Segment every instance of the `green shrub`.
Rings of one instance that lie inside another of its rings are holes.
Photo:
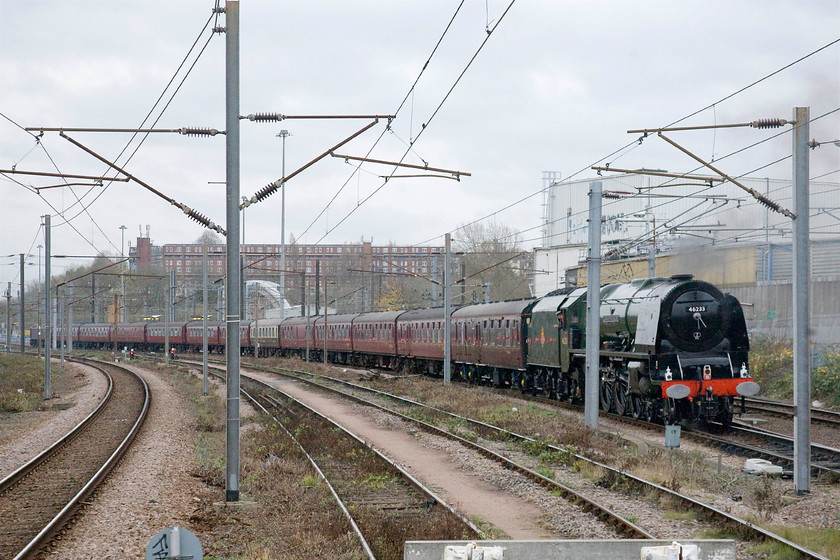
[[[840,406],[840,393],[837,388],[840,387],[840,352],[830,349],[826,349],[821,356],[822,365],[814,369],[812,373],[812,392],[813,396],[827,405],[836,406]]]

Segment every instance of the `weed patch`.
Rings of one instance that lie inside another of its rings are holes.
[[[31,356],[16,354],[2,354],[0,358],[0,412],[31,412],[38,408],[43,398],[44,364],[43,360]],[[51,381],[56,376],[52,375]]]

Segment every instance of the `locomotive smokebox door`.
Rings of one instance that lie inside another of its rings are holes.
[[[680,448],[680,442],[681,426],[677,425],[667,425],[665,433],[665,448]]]

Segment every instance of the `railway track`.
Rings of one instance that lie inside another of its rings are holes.
[[[8,476],[0,482],[0,519],[4,520],[0,528],[0,558],[19,560],[32,557],[49,546],[51,539],[59,539],[66,524],[116,465],[133,440],[144,420],[150,405],[150,393],[146,382],[128,370],[112,364],[99,364],[87,363],[109,377],[109,387],[105,397],[98,407],[72,430],[53,445]]]
[[[729,426],[726,439],[717,435],[695,430],[690,431],[692,438],[706,441],[717,447],[733,450],[739,453],[768,459],[787,468],[793,468],[794,461],[793,438],[785,435],[753,427],[736,422]],[[811,471],[813,476],[831,475],[836,480],[840,480],[840,450],[820,444],[811,443]]]
[[[260,381],[243,376],[241,391],[247,399],[273,419],[298,446],[327,486],[358,537],[369,560],[402,557],[401,543],[407,538],[433,538],[442,540],[486,537],[480,529],[440,499],[435,493],[413,477],[401,467],[326,416],[314,410],[278,389]],[[399,534],[400,538],[386,538],[390,534]]]
[[[766,399],[752,398],[745,398],[746,409],[757,411],[768,414],[789,418],[793,418],[795,411],[795,404]],[[840,428],[840,412],[817,408],[810,408],[811,422],[816,423],[826,424],[836,428]]]
[[[575,459],[606,470],[613,476],[641,489],[645,492],[657,492],[682,505],[687,509],[700,512],[700,517],[716,520],[720,525],[731,528],[738,534],[755,541],[771,540],[791,549],[804,558],[829,560],[824,556],[737,516],[661,485],[649,481],[593,459],[579,454],[574,454]],[[319,376],[306,372],[289,370],[291,375],[285,373],[274,368],[257,368],[298,379],[330,391],[333,391],[357,400],[363,404],[402,416],[426,429],[448,437],[454,437],[449,432],[390,409],[379,404],[316,381],[315,378],[326,380],[332,384],[358,391],[425,411],[430,411],[475,426],[478,430],[496,432],[499,436],[516,441],[535,442],[533,438],[508,431],[498,427],[444,410],[429,407],[425,404],[333,377]],[[643,538],[655,538],[643,529],[633,526],[624,533],[629,535],[634,529]],[[548,445],[549,450],[559,453],[568,453],[568,450]],[[601,506],[597,503],[585,506],[598,510]],[[467,440],[459,439],[465,443],[481,447]],[[545,483],[554,483],[552,479],[545,479]],[[518,471],[520,466],[508,465]],[[499,458],[505,461],[511,461],[503,456]],[[606,514],[599,512],[598,517]],[[618,522],[627,522],[623,518]],[[424,411],[423,416],[429,415]]]
[[[756,457],[768,459],[789,470],[793,467],[793,437],[753,427],[746,424],[735,422],[727,428],[727,435],[691,428],[682,428],[681,436],[700,443],[707,444],[746,457]],[[840,450],[825,445],[811,443],[811,470],[814,477],[829,475],[831,480],[840,480]],[[606,413],[601,409],[600,414],[625,424],[648,429],[661,426],[612,412]],[[521,398],[528,400],[577,411],[582,411],[582,406],[538,396],[520,394]],[[722,426],[714,425],[722,430]],[[732,433],[736,437],[728,437]]]
[[[429,432],[457,442],[480,453],[481,455],[497,462],[509,469],[520,473],[548,490],[565,498],[605,524],[613,528],[615,532],[627,538],[654,539],[653,535],[612,510],[608,507],[557,481],[547,477],[484,446],[418,419],[350,393],[300,377],[302,375],[311,375],[304,372],[296,372],[292,375],[285,374],[274,369],[246,366],[293,378],[310,384],[322,390],[333,392],[366,406],[372,407],[416,425]],[[421,404],[373,390],[369,390],[379,395],[399,399],[404,403],[424,407],[428,410],[436,410]],[[256,380],[242,374],[242,382]],[[367,390],[363,387],[348,383],[348,386],[358,389]],[[326,380],[342,382],[325,376]]]
[[[536,442],[533,438],[508,431],[498,427],[444,410],[431,407],[419,402],[333,377],[319,376],[306,372],[248,365],[242,365],[295,379],[343,396],[402,418],[419,426],[423,429],[460,442],[475,449],[486,456],[502,462],[509,468],[519,471],[553,490],[558,491],[558,483],[476,443],[452,434],[448,431],[352,393],[359,392],[422,411],[423,418],[431,413],[472,425],[480,432],[495,432],[497,439],[503,438],[515,441]],[[790,549],[804,558],[829,560],[822,555],[730,513],[668,488],[579,454],[574,454],[575,459],[603,469],[628,484],[641,489],[644,493],[653,492],[666,496],[688,510],[698,511],[701,517],[714,520],[718,525],[733,529],[736,533],[756,542],[767,540],[773,541]],[[591,510],[598,519],[611,520],[629,538],[656,538],[654,536],[610,511],[605,507],[572,490],[573,501],[583,499],[584,508]],[[570,453],[566,450],[549,444],[547,448],[556,453]]]

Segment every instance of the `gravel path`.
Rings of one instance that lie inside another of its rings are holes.
[[[360,405],[352,405],[343,400],[317,392],[300,383],[283,380],[266,373],[249,370],[247,374],[265,381],[330,417],[383,452],[436,492],[465,515],[480,517],[513,539],[603,538],[618,538],[613,530],[579,508],[570,506],[564,499],[553,497],[540,486],[461,445],[445,438],[427,434],[392,416]]]

